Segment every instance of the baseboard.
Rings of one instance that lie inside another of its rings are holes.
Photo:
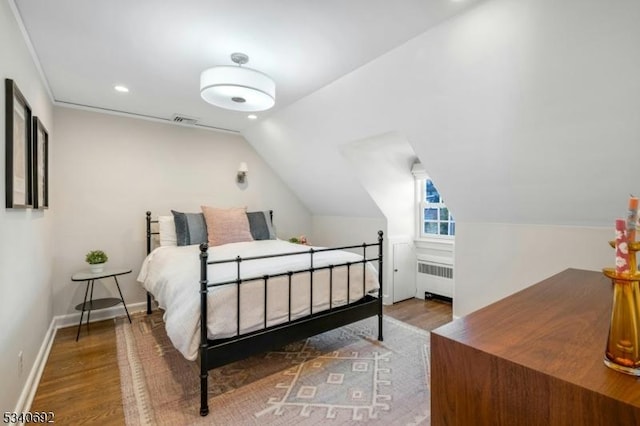
[[[55,326],[55,317],[51,322],[45,335],[45,337],[26,381],[15,408],[13,412],[18,413],[29,411],[39,384],[47,360],[56,334],[57,329]]]
[[[452,301],[454,300],[450,297],[430,292],[425,291],[424,295],[426,300],[434,299],[450,303],[454,302]]]
[[[77,326],[80,319],[80,313],[62,315],[53,317],[50,324],[42,344],[14,410],[17,413],[29,411],[39,384],[51,349],[58,329],[70,326]],[[94,311],[92,311],[91,322],[105,320],[127,315],[122,305],[121,305],[113,307]],[[127,308],[130,314],[142,311],[146,311],[146,302],[127,304]],[[86,323],[86,313],[83,319],[83,323]]]
[[[127,315],[121,303],[120,305],[108,308],[92,311],[91,314],[90,323],[114,318]],[[58,328],[63,328],[73,326],[77,326],[80,320],[81,312],[63,315],[53,317],[56,322],[55,327]],[[127,304],[127,308],[130,314],[131,314],[141,311],[146,311],[146,302],[138,302],[140,303]],[[83,319],[83,324],[86,323],[87,314],[85,313]]]

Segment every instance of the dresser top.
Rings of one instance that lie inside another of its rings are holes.
[[[611,281],[601,273],[574,269],[568,269],[545,280],[433,331],[435,334],[493,355],[635,406],[640,407],[640,378],[617,372],[605,366],[603,360],[610,321],[613,292]]]

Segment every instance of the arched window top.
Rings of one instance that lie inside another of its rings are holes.
[[[452,238],[455,236],[455,221],[453,216],[445,204],[434,183],[429,177],[420,177],[416,179],[420,187],[420,198],[418,203],[419,212],[418,212],[420,232],[419,233],[421,238],[439,237]]]

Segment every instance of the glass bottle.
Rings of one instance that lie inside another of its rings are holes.
[[[640,376],[640,335],[639,331],[640,321],[640,281],[634,280],[629,278],[611,277],[613,282],[613,300],[611,320],[604,361],[607,366],[617,371],[636,376]]]

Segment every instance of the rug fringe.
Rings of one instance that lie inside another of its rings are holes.
[[[120,346],[118,349],[118,356],[124,358],[130,374],[130,381],[134,399],[137,416],[125,410],[125,420],[127,425],[131,425],[150,426],[156,424],[149,401],[149,397],[145,382],[143,369],[135,348],[135,340],[132,335],[131,325],[127,323],[123,323],[117,330],[122,332],[122,336],[125,342],[125,348],[121,351]],[[125,388],[125,384],[123,380],[121,392],[122,390],[123,400],[127,397]],[[119,361],[119,366],[123,365]]]

